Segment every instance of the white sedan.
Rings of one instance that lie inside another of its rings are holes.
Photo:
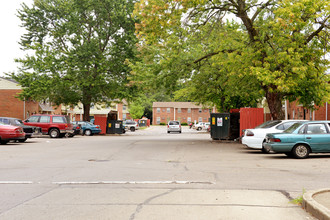
[[[243,135],[242,140],[242,144],[250,148],[255,149],[259,149],[263,151],[264,152],[268,153],[268,151],[267,150],[263,148],[263,143],[265,139],[267,133],[281,133],[295,123],[301,121],[305,121],[303,120],[274,120],[272,121],[268,121],[258,126],[253,129],[246,129]]]

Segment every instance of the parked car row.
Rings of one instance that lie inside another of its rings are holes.
[[[244,136],[242,138],[242,144],[250,148],[256,149],[260,149],[264,152],[268,153],[270,152],[287,154],[287,156],[302,159],[309,157],[310,153],[330,153],[330,121],[317,121],[295,120],[278,120],[274,121],[268,121],[259,126],[254,129],[248,129],[244,132]]]
[[[48,135],[52,138],[58,138],[66,136],[72,137],[78,134],[89,136],[95,134],[99,134],[101,130],[99,125],[95,125],[89,122],[85,121],[77,121],[71,123],[69,117],[64,115],[57,115],[37,114],[33,115],[24,121],[16,118],[6,117],[0,117],[0,143],[5,144],[11,141],[25,142],[29,138],[44,134],[44,135]]]

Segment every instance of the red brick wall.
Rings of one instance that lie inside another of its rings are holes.
[[[293,119],[293,110],[294,112],[294,119],[319,120],[330,120],[330,105],[328,104],[328,115],[326,118],[326,110],[327,112],[326,104],[322,105],[324,106],[316,107],[316,109],[314,112],[311,110],[307,109],[303,110],[305,109],[301,106],[295,101],[288,104],[288,115],[289,115],[288,119]],[[304,117],[305,115],[305,119]]]
[[[7,117],[12,117],[22,119],[26,119],[28,115],[27,116],[28,111],[30,115],[33,113],[37,113],[38,111],[38,103],[36,102],[30,101],[26,101],[25,104],[25,113],[24,110],[24,101],[22,101],[15,97],[16,96],[22,91],[20,90],[1,90],[0,93],[0,116]]]
[[[190,113],[188,113],[188,108],[181,108],[181,113],[179,113],[177,108],[175,108],[175,120],[180,120],[182,124],[183,123],[187,123],[188,121],[188,117],[191,117],[191,122],[197,121],[198,123],[199,117],[202,117],[202,121],[205,122],[209,121],[210,116],[210,112],[209,109],[202,109],[202,113],[199,113],[199,108],[192,108]],[[156,125],[157,123],[157,117],[160,117],[160,123],[166,123],[170,120],[174,120],[174,108],[170,108],[170,113],[167,112],[167,107],[162,107],[160,108],[160,112],[157,112],[157,108],[155,106],[153,109],[153,124]]]

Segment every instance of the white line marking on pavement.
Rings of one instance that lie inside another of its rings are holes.
[[[90,182],[53,182],[53,184],[63,185],[67,185],[84,184],[215,184],[214,182],[196,181],[92,181]]]
[[[0,184],[33,184],[36,182],[30,181],[0,181]]]

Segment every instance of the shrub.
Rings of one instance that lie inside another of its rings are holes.
[[[166,123],[161,122],[160,125],[166,125]]]
[[[185,123],[180,124],[183,126],[187,126],[189,124]]]

